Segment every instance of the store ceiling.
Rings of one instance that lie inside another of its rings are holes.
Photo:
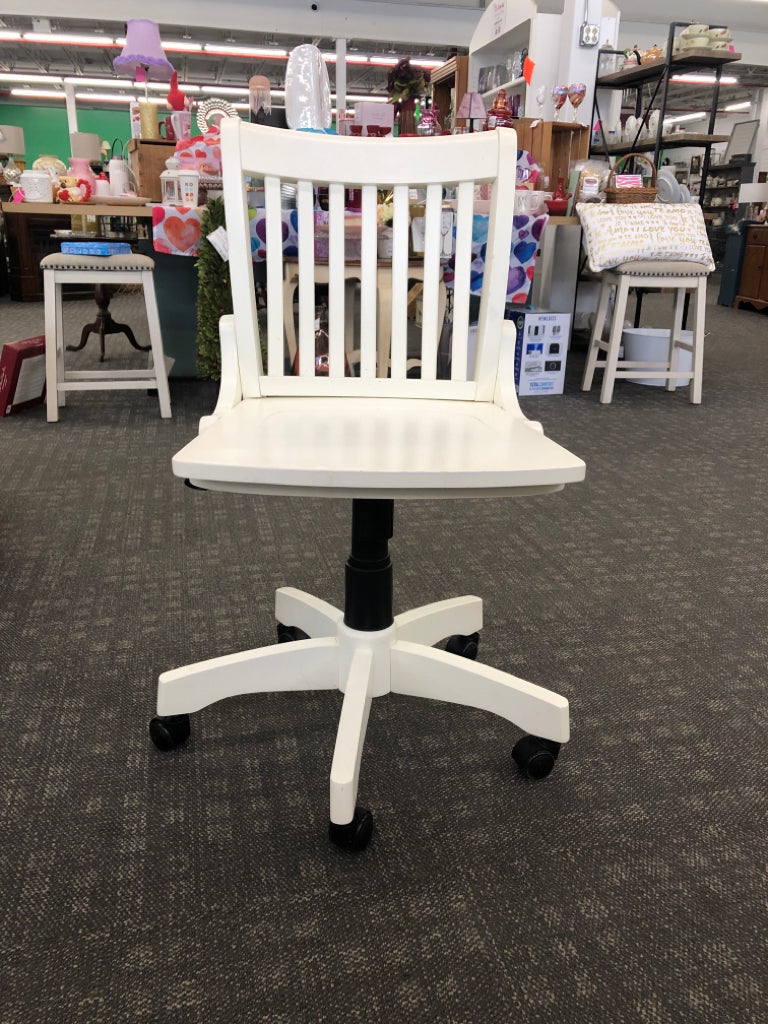
[[[112,60],[121,50],[113,46],[53,45],[22,40],[18,41],[0,41],[0,70],[5,73],[89,77],[115,77]],[[283,87],[287,60],[174,52],[167,55],[178,71],[180,80],[207,86],[240,87],[254,74],[266,75],[275,89]],[[336,39],[249,31],[220,30],[176,24],[160,24],[161,39],[280,48],[289,51],[300,43],[313,42],[323,51],[334,52]],[[107,38],[124,36],[125,21],[64,18],[39,19],[15,15],[1,15],[0,29],[23,32],[44,31],[46,22],[53,33],[102,34]],[[347,39],[348,58],[356,55],[385,57],[420,56],[442,61],[455,53],[457,48],[442,46],[427,47],[396,40],[386,44],[379,40]],[[724,73],[738,76],[738,84],[721,87],[719,109],[752,99],[755,88],[768,87],[768,68],[739,63],[725,68]],[[385,95],[387,67],[355,63],[346,64],[347,95]],[[712,93],[710,87],[671,86],[668,104],[670,114],[710,109]],[[11,83],[0,81],[0,99],[9,94]],[[452,0],[455,6],[475,6],[476,0]],[[335,66],[329,62],[328,68],[332,89],[335,83]],[[126,91],[136,93],[132,83],[126,79]],[[13,102],[24,102],[23,97],[12,96]],[[13,83],[15,88],[23,88],[23,83]],[[99,92],[95,85],[90,91]]]
[[[113,46],[60,45],[22,41],[0,41],[0,71],[22,74],[92,77],[115,77],[112,62],[121,50]],[[214,54],[168,52],[167,56],[178,72],[180,83],[185,81],[202,85],[240,87],[253,75],[267,75],[274,89],[284,87],[286,59],[232,56]],[[161,39],[192,42],[274,48],[290,51],[302,43],[313,42],[322,52],[335,52],[335,38],[205,28],[183,25],[160,24]],[[378,55],[387,59],[404,56],[420,56],[440,62],[457,52],[456,47],[415,45],[406,41],[385,42],[362,39],[347,39],[347,57]],[[347,95],[386,94],[387,67],[351,63],[346,63]],[[105,38],[124,37],[125,21],[86,21],[82,19],[47,18],[52,33],[103,34]],[[23,32],[40,31],[31,17],[1,15],[0,29]],[[328,70],[332,89],[335,84],[335,66],[329,62]],[[0,97],[9,87],[9,83],[0,81]],[[126,80],[126,91],[136,91],[130,80]]]

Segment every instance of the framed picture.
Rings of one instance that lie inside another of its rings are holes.
[[[725,155],[723,163],[748,161],[753,153],[755,140],[759,126],[759,120],[752,120],[734,124]]]

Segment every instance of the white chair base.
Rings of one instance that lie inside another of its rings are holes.
[[[95,257],[53,254],[40,261],[44,273],[47,419],[51,423],[59,419],[59,408],[65,406],[67,392],[78,390],[137,390],[157,388],[161,417],[171,418],[171,410],[168,376],[173,360],[164,356],[153,276],[154,263],[149,257],[138,255]],[[146,369],[126,370],[103,369],[88,371],[67,371],[64,364],[65,351],[63,317],[62,286],[69,283],[114,285],[119,284],[139,284],[143,289],[150,340],[150,364]]]
[[[430,646],[451,634],[470,635],[482,627],[482,601],[473,595],[439,602],[396,616],[391,627],[371,633],[350,629],[344,624],[342,611],[306,593],[288,587],[277,590],[275,609],[277,622],[303,630],[310,638],[208,660],[161,674],[159,678],[157,709],[159,717],[187,715],[226,697],[245,694],[339,688],[344,695],[330,775],[330,821],[345,826],[354,820],[363,743],[372,699],[390,693],[441,700],[489,711],[509,720],[527,732],[558,744],[569,740],[568,700],[547,690],[506,673]]]
[[[626,263],[603,274],[595,322],[590,341],[581,390],[590,391],[595,370],[603,369],[600,403],[611,403],[616,379],[629,377],[665,380],[667,389],[673,391],[681,378],[690,380],[690,402],[697,404],[701,402],[703,366],[703,354],[707,272],[705,267],[691,263]],[[620,349],[629,290],[634,287],[675,291],[674,313],[667,361],[659,362],[638,362],[619,358]],[[693,341],[690,345],[681,338],[685,295],[690,291],[695,295]],[[611,292],[615,288],[616,294],[612,323],[607,341],[602,338]],[[678,355],[681,349],[692,352],[691,371],[678,370]],[[598,361],[599,352],[605,352],[605,359]]]

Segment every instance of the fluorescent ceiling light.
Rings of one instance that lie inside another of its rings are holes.
[[[48,44],[71,45],[112,46],[116,45],[115,40],[111,36],[88,35],[61,33],[47,33],[25,32],[22,40]]]
[[[118,79],[74,77],[66,77],[63,84],[70,84],[79,87],[90,87],[124,89],[133,87],[131,83],[126,79],[116,80]]]
[[[671,76],[671,81],[680,83],[701,84],[714,84],[717,78],[713,75],[696,73],[685,73]],[[738,84],[738,78],[731,76],[722,76],[720,79],[720,85],[731,85]]]
[[[17,31],[7,30],[0,30],[0,40],[8,41],[17,40],[21,40],[21,32]]]
[[[379,95],[364,94],[360,95],[356,94],[348,94],[345,101],[350,102],[365,101],[386,103],[389,99],[385,96]]]
[[[433,68],[441,67],[446,61],[435,59],[424,59],[416,57],[410,60],[411,64],[422,67]]]
[[[369,59],[371,64],[382,66],[396,66],[401,58],[372,55]]]
[[[288,54],[286,50],[277,48],[251,47],[247,46],[205,43],[203,46],[203,51],[209,53],[215,53],[224,55],[260,57],[270,59],[282,59],[287,58]]]
[[[169,90],[169,82],[148,82],[147,85],[150,91],[162,92],[166,96]],[[183,82],[178,82],[178,88],[184,93],[199,93],[201,90],[201,86]]]
[[[183,40],[179,41],[168,41],[162,40],[162,46],[165,51],[178,52],[201,52],[203,48],[203,44]]]
[[[48,85],[53,84],[61,84],[63,80],[60,76],[23,74],[8,73],[0,72],[0,81],[16,82],[37,83]]]
[[[243,96],[247,97],[249,91],[247,85],[242,87],[216,86],[204,86],[200,87],[201,92],[217,96]]]
[[[683,122],[699,120],[706,118],[708,116],[706,112],[702,111],[700,112],[674,116],[664,119],[670,122]]]
[[[354,64],[359,65],[368,64],[369,60],[368,56],[358,55],[350,55],[348,54],[345,59],[347,64]]]
[[[72,77],[64,77],[64,84],[70,84],[80,88],[85,87],[93,87],[107,89],[133,89],[135,85],[127,79]],[[62,79],[50,76],[16,76],[17,80],[49,83],[62,81]],[[148,82],[148,89],[156,92],[160,92],[167,95],[170,85],[166,82]],[[184,92],[189,93],[202,91],[200,86],[183,83],[179,83],[179,88]],[[0,80],[10,77],[0,73]]]
[[[58,91],[38,89],[29,89],[17,88],[11,90],[11,95],[23,98],[47,98],[61,100],[65,100],[65,95],[63,91]]]
[[[735,103],[725,106],[724,109],[726,111],[735,111],[748,109],[751,105],[751,101],[742,101],[744,102]]]
[[[81,101],[87,101],[121,103],[127,104],[136,101],[136,95],[100,93],[75,93],[75,94],[75,99]]]

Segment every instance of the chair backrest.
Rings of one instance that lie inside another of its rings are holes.
[[[410,139],[354,138],[284,130],[244,123],[237,117],[221,121],[222,163],[230,269],[239,360],[244,396],[305,394],[444,398],[491,401],[494,395],[503,326],[513,222],[517,140],[513,129],[457,136]],[[409,194],[412,189],[426,190],[420,380],[406,377],[409,268]],[[437,379],[442,236],[441,228],[444,185],[456,190],[456,211],[451,380]],[[378,194],[381,189],[393,193],[390,368],[377,376],[377,266]],[[318,188],[328,191],[329,375],[315,377],[315,202]],[[468,367],[474,187],[483,182],[493,187],[473,366]],[[258,245],[265,245],[267,284],[266,334],[267,368],[263,371],[252,265],[251,217],[245,188],[246,177],[263,179],[265,204]],[[360,371],[358,377],[345,377],[345,226],[348,246],[352,229],[359,248],[360,308]],[[289,253],[298,272],[299,327],[298,332],[299,376],[286,365],[283,288],[285,217],[293,217],[299,244]],[[344,216],[347,189],[362,190],[360,217]],[[280,196],[292,193],[295,187],[296,210],[283,210]]]

